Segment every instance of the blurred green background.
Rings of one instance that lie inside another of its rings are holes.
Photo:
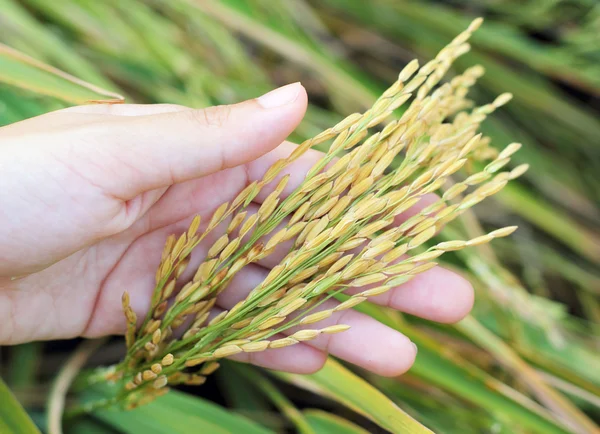
[[[473,90],[473,100],[482,105],[504,91],[515,94],[512,102],[486,122],[483,129],[498,149],[515,140],[524,144],[512,163],[530,163],[529,172],[444,232],[441,237],[458,238],[477,235],[481,229],[517,224],[521,229],[509,239],[449,256],[446,265],[469,277],[477,291],[474,314],[455,326],[442,326],[369,305],[361,309],[406,334],[420,346],[416,365],[405,377],[387,380],[331,361],[322,372],[307,377],[269,373],[248,366],[226,365],[204,387],[170,395],[131,413],[107,412],[67,423],[67,432],[290,432],[313,433],[417,432],[396,405],[431,430],[442,433],[505,433],[598,432],[593,420],[600,420],[600,302],[600,4],[595,0],[484,0],[412,1],[390,0],[0,0],[0,42],[103,88],[125,95],[128,102],[166,102],[198,107],[230,103],[257,96],[278,85],[300,80],[309,91],[310,105],[306,118],[291,139],[298,141],[316,134],[352,112],[365,110],[413,57],[426,61],[478,16],[487,19],[472,40],[472,51],[455,64],[455,73],[480,63],[487,71]],[[37,343],[2,349],[2,376],[41,428],[48,387],[75,343]],[[0,126],[70,105],[68,101],[0,84]],[[91,365],[116,363],[122,353],[122,342],[116,340],[90,359]]]

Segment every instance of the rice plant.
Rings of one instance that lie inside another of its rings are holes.
[[[302,149],[272,168],[271,173],[213,215],[195,219],[189,231],[167,239],[150,312],[139,329],[123,296],[129,328],[125,355],[120,341],[108,344],[109,361],[82,349],[96,370],[82,371],[66,404],[65,431],[84,432],[100,426],[127,432],[211,431],[248,432],[418,432],[424,430],[395,405],[435,432],[594,432],[598,411],[597,336],[599,271],[596,138],[600,132],[597,109],[598,76],[597,6],[588,1],[550,2],[456,2],[322,1],[148,1],[124,2],[0,0],[1,43],[135,102],[174,102],[192,107],[232,102],[259,94],[276,83],[301,79],[315,102],[294,137]],[[404,333],[420,347],[416,363],[408,375],[388,380],[330,360],[321,372],[308,376],[280,373],[268,374],[223,360],[229,354],[292,345],[322,333],[343,332],[344,327],[321,329],[318,322],[330,313],[319,305],[330,296]],[[478,299],[473,315],[455,326],[440,326],[387,310],[364,300],[422,271],[437,261],[464,274],[475,284]],[[48,79],[41,90],[48,98],[14,88],[15,80],[24,78],[0,52],[0,100],[2,125],[84,100],[110,98]],[[9,363],[1,373],[41,427],[43,405],[26,392],[33,387],[42,396],[65,358],[33,344],[7,349]],[[289,256],[259,288],[229,311],[209,313],[215,298],[238,270],[283,242],[290,246]],[[287,164],[313,145],[327,153],[292,196],[282,196]],[[385,227],[392,215],[428,191],[440,190],[442,199],[397,230]],[[217,239],[211,253],[188,283],[178,280],[193,247],[209,232]],[[452,49],[436,54],[479,14],[486,15],[486,24],[473,35],[468,53],[461,35]],[[171,386],[206,383],[210,385],[185,390],[200,394],[218,387],[208,398],[226,401],[230,413],[204,398],[173,390],[158,399]],[[262,189],[272,198],[259,215],[246,212],[245,202]],[[2,406],[2,418],[30,428],[18,406]],[[355,281],[372,284],[361,293],[344,294]],[[516,224],[520,230],[487,246],[485,242],[508,234]],[[513,100],[487,120],[489,114],[507,101],[510,92]],[[471,206],[494,193],[494,197],[471,211]],[[33,360],[45,360],[38,374]],[[277,335],[292,326],[291,336]],[[409,62],[416,56],[424,66]],[[294,224],[278,225],[289,217]]]

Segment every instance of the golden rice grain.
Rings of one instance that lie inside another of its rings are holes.
[[[252,352],[258,352],[266,350],[269,347],[270,341],[264,340],[265,341],[252,342],[242,345],[241,346],[242,350],[247,353]]]
[[[216,358],[221,358],[230,356],[242,352],[242,350],[239,346],[235,345],[227,345],[220,348],[219,348],[213,352],[213,357]]]
[[[392,285],[383,285],[378,287],[367,290],[357,294],[357,296],[362,297],[369,297],[379,295],[388,292],[392,287]]]
[[[341,324],[337,324],[320,329],[320,332],[326,334],[334,334],[342,332],[347,330],[350,329],[350,325]]]
[[[226,232],[229,236],[234,230],[238,228],[241,223],[245,220],[247,213],[247,211],[242,211],[244,212],[237,213],[231,221],[227,228]]]
[[[157,374],[150,370],[146,370],[142,372],[142,379],[143,381],[147,381],[152,380],[157,378]]]
[[[294,339],[298,341],[306,341],[311,340],[318,336],[321,333],[320,330],[312,330],[309,329],[305,330],[301,330],[291,335],[290,338]]]
[[[283,316],[287,316],[301,307],[307,302],[307,300],[303,298],[297,298],[286,305],[280,310],[279,315]]]
[[[162,375],[156,379],[153,383],[153,387],[154,389],[158,389],[162,388],[166,386],[168,382],[167,377],[164,375]]]
[[[333,312],[332,310],[326,310],[319,312],[309,315],[308,315],[301,319],[301,320],[299,324],[303,325],[310,324],[317,322],[318,322],[331,316]]]
[[[284,338],[276,340],[270,342],[269,347],[274,349],[278,348],[282,348],[285,347],[299,343],[299,341],[293,338],[287,337],[289,338]]]
[[[162,358],[161,363],[164,366],[168,366],[172,365],[174,361],[174,357],[173,354],[169,353]]]

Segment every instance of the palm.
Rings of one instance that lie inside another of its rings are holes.
[[[88,250],[88,254],[104,250],[112,252],[112,267],[103,266],[101,270],[90,270],[98,277],[94,285],[97,290],[97,301],[89,316],[89,323],[81,333],[92,336],[122,333],[126,324],[120,306],[122,293],[125,289],[131,294],[132,304],[139,316],[145,313],[154,287],[154,277],[165,240],[171,234],[179,234],[185,231],[191,220],[197,214],[207,218],[223,202],[231,200],[246,184],[246,172],[242,166],[224,171],[196,180],[189,181],[171,186],[130,229],[121,234],[105,240]],[[193,261],[188,270],[199,262],[211,238],[210,236],[197,249],[192,257]]]
[[[71,255],[44,270],[21,279],[20,284],[35,284],[36,288],[31,290],[36,299],[29,298],[29,303],[22,304],[24,312],[16,311],[14,316],[33,315],[32,306],[55,306],[55,310],[45,315],[36,315],[44,324],[37,324],[31,332],[44,330],[38,338],[51,337],[98,336],[123,333],[125,324],[120,305],[121,294],[126,290],[132,295],[133,305],[140,316],[144,313],[154,285],[154,276],[164,242],[169,234],[183,232],[195,214],[208,216],[221,202],[230,200],[246,183],[244,167],[239,167],[169,187],[166,191],[147,192],[156,201],[130,228]],[[202,244],[193,258],[198,262],[203,248]]]

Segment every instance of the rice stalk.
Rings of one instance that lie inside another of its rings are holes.
[[[127,323],[125,359],[112,369],[108,379],[122,381],[123,389],[114,400],[130,408],[146,403],[178,384],[200,384],[219,367],[218,359],[242,353],[280,348],[315,339],[318,335],[338,333],[349,329],[345,324],[319,328],[318,323],[336,312],[354,307],[371,297],[388,291],[436,265],[435,260],[447,252],[483,244],[512,233],[517,227],[504,227],[473,239],[445,241],[426,247],[439,229],[528,170],[526,164],[502,171],[520,144],[510,144],[500,153],[490,146],[490,139],[477,132],[480,125],[489,115],[512,98],[505,93],[486,105],[475,107],[466,95],[484,71],[477,65],[441,85],[441,81],[455,59],[469,51],[468,39],[481,23],[479,18],[423,67],[413,60],[400,73],[397,79],[365,113],[355,113],[298,146],[287,158],[277,161],[260,180],[250,184],[230,202],[220,205],[202,231],[200,215],[194,218],[187,232],[167,239],[156,275],[156,282],[148,313],[140,323],[130,306],[128,293],[123,294],[123,307]],[[293,245],[283,260],[271,270],[266,279],[230,310],[211,315],[218,296],[243,268],[272,254],[277,246],[285,241]],[[281,195],[289,179],[284,169],[317,144],[330,144],[327,153],[310,169],[302,183],[286,197]],[[396,227],[393,221],[427,195],[451,183],[451,176],[463,168],[480,167],[484,168],[445,189],[439,200]],[[216,238],[191,280],[182,282],[181,275],[189,266],[191,253],[209,234],[226,224],[226,230]],[[351,287],[368,287],[331,310],[319,309],[324,302]],[[276,184],[254,215],[246,208],[267,185]],[[406,106],[399,118],[392,119],[396,108]],[[290,335],[289,328],[303,326]]]

